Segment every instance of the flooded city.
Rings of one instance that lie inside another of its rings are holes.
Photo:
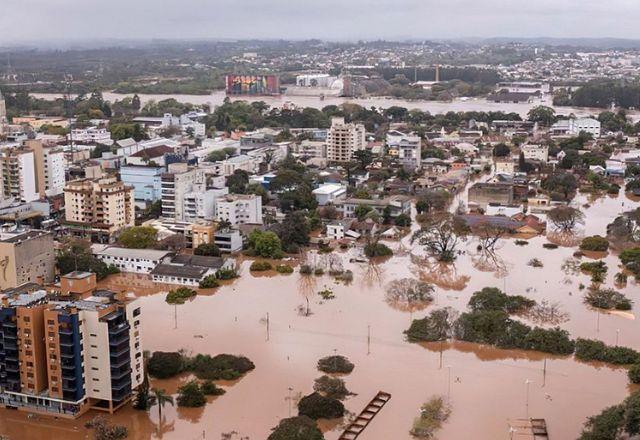
[[[639,324],[633,314],[606,314],[585,306],[580,284],[589,284],[588,275],[568,269],[576,247],[543,248],[546,237],[530,238],[528,246],[517,247],[512,239],[500,240],[493,267],[477,264],[476,240],[468,239],[458,259],[449,266],[421,260],[421,249],[407,238],[389,243],[392,248],[407,250],[382,262],[348,263],[359,252],[355,248],[339,255],[355,277],[349,285],[337,282],[329,275],[317,276],[271,274],[256,277],[248,271],[249,261],[243,261],[240,278],[181,305],[171,306],[165,302],[166,291],[139,275],[112,275],[101,285],[137,297],[147,318],[142,329],[145,348],[150,351],[175,351],[181,349],[189,353],[230,353],[248,356],[257,368],[235,383],[219,383],[227,392],[223,396],[211,398],[203,409],[165,406],[161,425],[154,407],[148,413],[127,408],[115,414],[112,421],[130,427],[131,438],[232,439],[265,439],[278,420],[294,413],[298,399],[312,390],[313,380],[320,375],[315,366],[319,358],[336,353],[347,356],[355,365],[354,371],[343,379],[352,394],[345,402],[349,414],[357,413],[381,389],[393,395],[389,403],[367,430],[367,439],[410,439],[409,430],[421,404],[434,394],[447,396],[453,411],[439,438],[464,438],[473,431],[483,438],[509,439],[509,420],[527,417],[545,418],[555,438],[576,438],[586,417],[624,399],[632,389],[627,380],[626,369],[595,363],[585,363],[566,356],[552,356],[537,352],[509,350],[462,342],[419,344],[407,343],[403,332],[409,327],[412,317],[422,317],[432,309],[450,306],[463,312],[472,293],[490,285],[540,301],[558,302],[567,319],[561,325],[574,337],[592,338],[640,349]],[[52,420],[35,416],[36,422],[22,413],[1,411],[0,430],[12,438],[36,439],[52,435],[73,439],[86,438],[87,432],[83,425],[94,413],[74,421]],[[385,300],[385,287],[391,280],[408,277],[424,278],[436,284],[435,302],[426,309],[414,312],[398,310]],[[585,207],[586,220],[582,234],[600,234],[619,212],[640,206],[638,202],[622,195],[591,200],[579,195],[574,202]],[[350,416],[321,425],[327,439],[337,439]],[[189,378],[184,376],[168,380],[152,380],[151,385],[176,395],[178,386]],[[633,280],[620,292],[637,301],[638,285]],[[616,254],[610,253],[602,258],[612,269],[619,265]],[[316,292],[329,287],[336,297],[325,301]],[[543,262],[543,268],[532,268],[526,263],[534,257]],[[609,274],[605,285],[613,285],[613,273]],[[309,300],[309,313],[301,313]]]

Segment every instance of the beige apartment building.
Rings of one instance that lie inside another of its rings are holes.
[[[347,162],[351,160],[355,151],[364,149],[366,145],[365,132],[365,128],[363,124],[345,123],[344,118],[334,117],[330,128],[328,131],[326,144],[327,152],[327,160],[330,162]]]
[[[93,241],[104,242],[113,241],[116,233],[125,228],[135,226],[135,208],[133,188],[126,185],[113,176],[108,176],[97,179],[81,179],[68,182],[64,189],[65,199],[65,225],[72,234],[89,238]]]
[[[55,259],[53,234],[39,230],[32,230],[14,229],[13,231],[0,231],[0,289],[14,288],[26,283],[47,283],[52,282],[55,274]]]

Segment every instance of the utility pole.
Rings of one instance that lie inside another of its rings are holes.
[[[266,329],[267,331],[266,340],[269,341],[270,333],[270,323],[269,312],[267,312],[266,317]]]
[[[367,355],[371,354],[370,353],[370,341],[371,343],[370,328],[371,326],[369,325],[368,324],[367,342]]]

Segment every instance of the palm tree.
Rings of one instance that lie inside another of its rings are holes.
[[[166,393],[167,392],[163,389],[152,388],[152,394],[149,398],[150,406],[156,403],[158,404],[159,420],[160,425],[162,418],[162,409],[166,403],[170,403],[173,407],[174,403],[174,400],[172,396]]]

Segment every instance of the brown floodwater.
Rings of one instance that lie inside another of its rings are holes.
[[[144,413],[126,407],[111,417],[112,422],[128,426],[131,439],[221,439],[223,434],[232,434],[230,439],[264,440],[280,419],[296,413],[296,400],[312,391],[314,379],[322,375],[315,369],[318,358],[336,353],[346,355],[357,367],[343,379],[354,394],[344,402],[349,413],[358,413],[379,390],[393,394],[391,400],[360,436],[364,440],[409,439],[412,422],[422,404],[435,394],[450,398],[453,414],[438,435],[443,439],[477,438],[482,439],[509,439],[508,420],[527,416],[526,381],[530,381],[528,416],[546,419],[553,439],[576,439],[586,418],[625,398],[631,390],[625,369],[534,352],[497,349],[470,343],[410,344],[402,337],[412,318],[421,317],[436,308],[447,306],[463,311],[472,292],[491,285],[541,301],[557,302],[569,319],[559,325],[576,337],[597,338],[609,344],[616,343],[640,350],[639,321],[632,316],[637,313],[640,289],[631,277],[626,287],[619,290],[636,302],[631,317],[597,312],[585,306],[580,285],[589,286],[589,276],[575,269],[574,247],[543,248],[546,237],[531,238],[527,246],[516,246],[513,239],[501,240],[493,257],[478,255],[476,240],[470,239],[460,245],[461,253],[454,265],[442,266],[427,262],[421,250],[406,237],[400,242],[390,242],[389,247],[402,250],[400,255],[371,264],[348,262],[360,252],[355,248],[341,254],[345,268],[353,270],[354,280],[350,284],[338,283],[329,276],[278,275],[273,272],[258,275],[249,271],[250,260],[242,262],[242,277],[208,291],[185,304],[173,307],[163,301],[167,287],[155,285],[143,276],[115,275],[102,284],[113,289],[132,291],[143,308],[143,343],[146,351],[184,349],[192,353],[232,353],[248,356],[257,368],[235,383],[220,383],[228,391],[222,397],[210,398],[205,408],[185,409],[165,405],[160,426],[156,407]],[[0,433],[12,439],[64,438],[70,440],[88,438],[89,433],[82,425],[96,413],[91,413],[75,421],[60,421],[44,417],[29,420],[24,413],[0,410]],[[387,303],[385,287],[391,280],[415,276],[437,283],[435,299],[425,310],[401,311]],[[604,234],[606,225],[622,210],[638,206],[638,202],[621,195],[590,200],[582,235]],[[615,251],[582,258],[601,257],[609,267],[605,284],[610,287],[620,264]],[[151,387],[163,388],[176,396],[178,386],[189,378],[182,377],[170,380],[153,380]],[[321,421],[327,440],[336,440],[345,421]],[[332,289],[336,298],[324,301],[316,292],[326,288]],[[526,264],[535,257],[544,264],[538,269]],[[309,299],[310,314],[301,313]],[[577,205],[588,202],[580,194]]]

